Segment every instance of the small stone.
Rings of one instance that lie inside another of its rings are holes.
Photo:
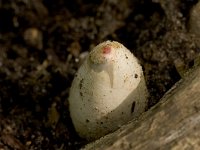
[[[24,41],[25,41],[27,45],[38,49],[41,50],[43,47],[43,36],[41,31],[36,28],[29,28],[25,30],[23,37],[24,37]]]

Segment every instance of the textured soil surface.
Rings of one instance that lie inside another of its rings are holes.
[[[69,115],[68,106],[68,97],[69,89],[75,73],[85,56],[94,46],[103,41],[108,40],[115,40],[122,43],[135,54],[144,68],[144,72],[150,94],[149,104],[149,108],[158,102],[165,92],[173,86],[181,77],[183,72],[194,65],[194,59],[199,54],[200,50],[196,43],[200,40],[189,32],[188,22],[190,15],[190,10],[197,2],[197,0],[106,0],[60,0],[56,1],[50,0],[0,0],[0,150],[7,150],[13,149],[22,150],[44,150],[55,150],[78,149],[88,143],[84,140],[79,138],[74,129]]]

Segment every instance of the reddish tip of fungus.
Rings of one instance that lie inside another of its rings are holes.
[[[109,54],[111,51],[111,47],[110,46],[106,46],[104,47],[103,48],[103,54]]]

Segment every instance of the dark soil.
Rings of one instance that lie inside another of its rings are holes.
[[[107,0],[60,0],[56,1],[50,0],[0,0],[0,109],[0,149],[5,150],[14,149],[21,150],[25,149],[34,150],[53,150],[78,149],[88,142],[78,137],[71,122],[68,109],[68,92],[75,73],[82,61],[86,53],[97,44],[106,40],[115,40],[121,42],[137,56],[141,63],[144,69],[145,76],[150,94],[149,104],[149,108],[158,102],[165,92],[171,88],[181,77],[180,68],[186,69],[193,66],[195,56],[199,53],[200,50],[197,45],[198,38],[188,32],[188,26],[189,12],[191,8],[198,0]]]

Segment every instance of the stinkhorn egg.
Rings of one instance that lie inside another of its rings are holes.
[[[147,98],[148,94],[143,74],[142,68],[135,56],[125,47],[121,44],[115,41],[106,41],[93,48],[77,72],[73,81],[72,84],[69,95],[69,106],[71,118],[74,125],[75,129],[80,136],[88,140],[93,140],[101,137],[108,133],[112,132],[135,117],[139,116],[145,109],[147,102]]]

